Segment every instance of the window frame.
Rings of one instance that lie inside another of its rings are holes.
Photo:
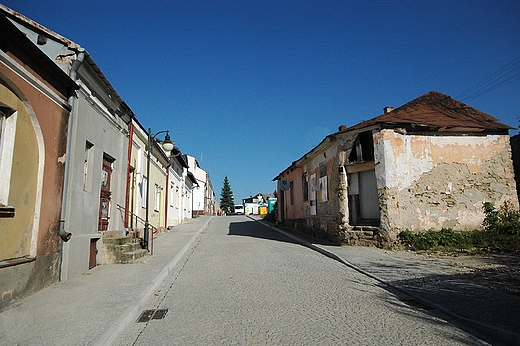
[[[5,210],[8,214],[8,218],[14,216],[14,208],[9,206],[9,199],[11,175],[14,152],[14,148],[16,133],[16,124],[18,111],[0,102],[0,207],[8,207],[9,210]],[[11,216],[10,209],[12,209],[13,216]]]

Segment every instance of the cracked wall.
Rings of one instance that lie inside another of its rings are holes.
[[[509,140],[508,135],[468,135],[464,136],[447,134],[409,135],[391,130],[383,130],[374,136],[376,155],[376,172],[381,206],[381,227],[395,237],[400,230],[408,229],[418,231],[432,229],[450,228],[464,230],[479,228],[484,217],[482,206],[486,201],[499,205],[508,200],[518,207]]]

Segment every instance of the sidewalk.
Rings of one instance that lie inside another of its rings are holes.
[[[126,325],[135,321],[141,312],[149,307],[143,306],[168,274],[198,240],[211,221],[210,215],[191,219],[188,223],[180,224],[168,232],[159,234],[155,240],[154,254],[146,259],[142,263],[98,266],[83,275],[64,282],[57,283],[15,303],[0,314],[0,345],[106,345],[111,343]]]
[[[378,281],[383,288],[392,290],[404,303],[427,310],[435,310],[440,311],[461,324],[486,336],[495,342],[506,345],[520,345],[520,297],[477,285],[463,279],[457,275],[450,275],[434,271],[426,267],[425,262],[404,260],[367,247],[337,246],[318,244],[317,240],[292,230],[282,230],[273,226],[269,223],[252,216],[252,219],[259,221],[267,226],[271,227],[298,242],[340,262]]]

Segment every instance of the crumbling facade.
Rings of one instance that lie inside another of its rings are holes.
[[[278,222],[301,229],[337,243],[386,245],[394,241],[400,231],[407,229],[418,231],[447,228],[462,230],[479,228],[484,218],[483,203],[491,202],[498,206],[507,201],[518,207],[508,130],[512,128],[500,123],[494,118],[438,92],[430,92],[396,109],[386,107],[383,115],[348,128],[341,126],[337,132],[328,136],[317,146],[278,175],[274,180],[278,181],[280,198]]]

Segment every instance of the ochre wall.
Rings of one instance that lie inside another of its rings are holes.
[[[38,166],[39,159],[38,154],[38,148],[34,130],[28,113],[21,100],[5,86],[0,84],[0,100],[10,107],[17,110],[16,120],[16,130],[9,195],[8,200],[9,205],[15,207],[15,218],[0,218],[0,227],[2,238],[0,245],[0,253],[1,259],[7,259],[31,255],[31,240],[33,232],[33,224],[35,212]]]

